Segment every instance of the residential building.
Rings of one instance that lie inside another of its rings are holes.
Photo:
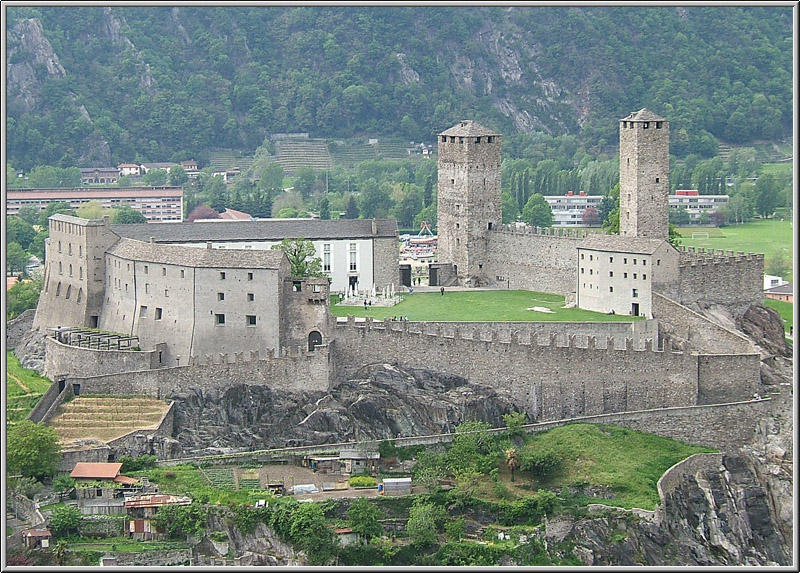
[[[168,539],[169,535],[164,531],[159,530],[153,522],[160,508],[167,506],[183,506],[192,504],[191,497],[166,494],[147,494],[149,495],[129,496],[124,501],[124,506],[127,513],[127,521],[125,529],[126,534],[132,538],[142,540]]]
[[[678,210],[683,209],[687,210],[691,222],[698,222],[704,212],[710,214],[719,210],[726,206],[729,200],[729,195],[700,195],[698,190],[676,190],[674,194],[669,196],[669,210]]]
[[[781,277],[773,275],[765,274],[764,277],[764,285],[763,287],[765,291],[773,287],[779,286],[789,283]]]
[[[83,514],[119,514],[124,513],[124,494],[141,490],[141,484],[140,480],[126,476],[120,474],[122,463],[82,462],[77,462],[70,475],[76,482],[76,494],[79,508]]]
[[[793,287],[792,283],[784,283],[784,284],[770,288],[765,291],[765,297],[769,299],[792,303],[793,303]]]
[[[127,176],[137,177],[141,175],[141,166],[137,164],[126,163],[118,164],[118,168],[120,172],[120,175]]]
[[[171,162],[154,162],[152,163],[142,163],[140,167],[141,167],[141,172],[143,175],[154,169],[161,169],[166,171],[169,173],[170,169],[178,164]]]
[[[583,217],[586,210],[590,207],[598,209],[603,198],[601,195],[588,195],[582,191],[576,195],[570,190],[566,195],[552,196],[544,196],[544,198],[550,206],[553,214],[553,227],[581,226],[587,226],[583,221]],[[592,226],[599,226],[603,222],[598,219],[597,224]]]
[[[179,222],[183,220],[183,191],[181,187],[163,186],[159,187],[117,187],[26,189],[6,189],[6,215],[16,215],[22,206],[31,206],[43,212],[50,202],[68,202],[73,210],[90,201],[99,201],[104,208],[116,208],[126,205],[139,212],[150,222],[159,222],[168,221]]]
[[[118,182],[120,175],[120,169],[113,167],[96,167],[92,168],[81,168],[81,180],[84,185],[107,184],[113,184]]]

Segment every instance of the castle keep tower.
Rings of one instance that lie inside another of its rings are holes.
[[[451,263],[460,283],[466,286],[477,286],[486,282],[483,278],[483,266],[487,259],[488,232],[501,224],[501,135],[472,121],[462,121],[457,125],[439,134],[438,155],[438,247],[440,262]]]
[[[642,109],[620,120],[620,236],[668,239],[669,154],[669,122],[646,109]]]

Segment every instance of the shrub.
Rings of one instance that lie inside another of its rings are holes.
[[[374,477],[370,476],[358,475],[360,476],[352,476],[349,480],[349,485],[352,487],[372,487],[376,486],[377,482]]]

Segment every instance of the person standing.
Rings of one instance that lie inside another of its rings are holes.
[[[442,286],[440,290],[441,291],[441,295],[444,296],[445,290],[444,286]]]

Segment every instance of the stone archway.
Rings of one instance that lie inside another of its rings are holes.
[[[314,351],[316,347],[322,345],[322,334],[318,331],[311,331],[308,336],[308,351]]]

